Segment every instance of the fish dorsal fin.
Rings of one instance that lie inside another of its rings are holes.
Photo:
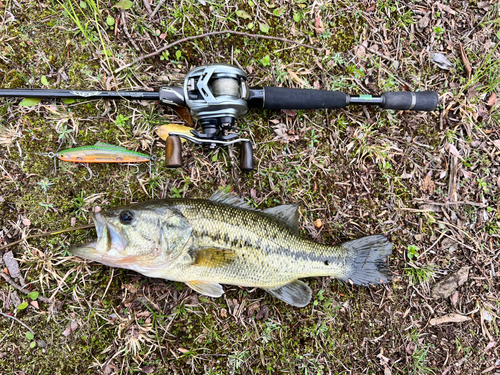
[[[308,285],[303,282],[299,280],[294,281],[280,287],[271,289],[264,289],[269,293],[279,299],[293,306],[299,307],[303,307],[309,304],[310,300],[311,300],[312,292]]]
[[[235,251],[231,250],[216,248],[205,248],[189,253],[193,259],[192,266],[214,268],[226,266],[230,264],[235,260],[237,256]]]
[[[191,288],[201,294],[212,297],[220,297],[224,292],[222,287],[219,283],[206,281],[190,281],[185,283]]]
[[[119,146],[106,143],[98,141],[94,145],[94,147],[99,147],[110,148],[118,150],[125,150],[129,151],[126,148]]]
[[[298,220],[299,216],[298,209],[299,205],[293,204],[291,205],[282,205],[266,209],[263,212],[268,214],[285,222],[289,226],[293,229],[297,231],[299,230]]]
[[[252,209],[243,198],[239,197],[239,196],[228,193],[223,189],[215,192],[209,199],[209,200],[214,202],[219,203],[225,204],[241,208],[250,209]]]

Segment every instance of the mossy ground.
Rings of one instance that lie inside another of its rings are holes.
[[[210,151],[186,145],[183,169],[165,170],[162,141],[155,143],[155,126],[182,121],[169,109],[157,103],[86,101],[67,103],[46,99],[34,107],[21,107],[17,99],[0,100],[1,153],[0,222],[2,245],[26,235],[86,224],[93,206],[107,207],[163,197],[207,197],[220,186],[230,186],[259,208],[299,202],[303,235],[325,244],[378,233],[388,234],[395,247],[389,264],[397,277],[393,284],[369,289],[349,286],[325,277],[307,280],[314,293],[314,302],[303,310],[287,306],[261,291],[229,286],[221,299],[203,298],[182,284],[149,279],[127,270],[113,269],[68,256],[68,246],[96,236],[93,230],[42,238],[13,248],[28,288],[57,302],[17,310],[13,293],[26,302],[29,298],[0,280],[1,311],[17,318],[0,317],[0,372],[8,374],[243,373],[419,374],[492,372],[498,360],[498,290],[500,218],[499,110],[490,93],[498,91],[498,38],[497,5],[471,4],[465,13],[452,1],[451,9],[381,1],[375,3],[291,1],[269,2],[167,1],[152,19],[141,0],[124,12],[126,26],[114,1],[0,1],[0,86],[4,88],[43,88],[42,75],[48,88],[143,90],[182,83],[182,76],[193,67],[214,62],[238,64],[248,71],[250,85],[338,89],[354,94],[404,90],[436,90],[440,96],[439,110],[429,114],[351,107],[345,110],[275,112],[252,109],[237,126],[253,142],[256,170],[249,174],[240,173],[226,148]],[[86,167],[57,162],[39,154],[90,144],[101,141],[156,155],[157,160],[150,166],[91,165],[92,179]],[[140,56],[183,37],[227,29],[287,38],[318,47],[320,51],[276,41],[234,36],[199,38],[113,75],[112,71]],[[472,267],[469,281],[459,289],[458,302],[430,298],[430,285],[464,265]],[[468,322],[429,326],[429,319],[453,312],[472,318]],[[445,72],[431,63],[428,51],[445,53],[457,67]],[[463,43],[473,74],[467,78],[458,42]],[[290,142],[280,140],[271,126],[284,125]],[[22,322],[35,333],[29,340]],[[451,168],[454,157],[460,168]]]

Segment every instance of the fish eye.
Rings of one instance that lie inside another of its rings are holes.
[[[134,218],[134,214],[130,211],[122,211],[119,216],[120,222],[123,224],[127,225],[131,224]]]

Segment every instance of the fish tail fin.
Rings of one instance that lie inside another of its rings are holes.
[[[393,245],[385,236],[379,235],[373,235],[346,242],[341,245],[354,253],[353,261],[350,274],[343,278],[344,281],[350,280],[354,284],[358,285],[379,284],[390,282],[393,276],[386,263],[386,259],[392,252]]]

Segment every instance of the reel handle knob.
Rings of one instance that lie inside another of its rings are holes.
[[[167,137],[166,141],[165,154],[166,158],[165,159],[165,166],[168,168],[177,168],[182,166],[182,146],[180,137],[175,135]]]
[[[242,143],[241,141],[240,156],[240,167],[243,172],[249,172],[253,170],[254,169],[252,145],[251,145],[250,141],[243,141]]]

